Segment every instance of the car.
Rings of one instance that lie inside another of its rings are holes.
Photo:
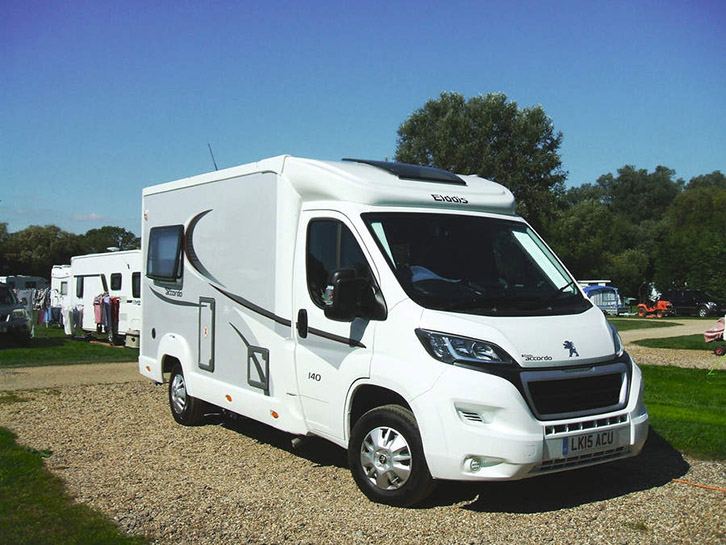
[[[726,304],[703,291],[697,290],[666,290],[661,296],[661,300],[665,300],[671,302],[676,315],[696,315],[702,317],[714,315],[723,315],[726,311]]]
[[[7,338],[25,343],[29,342],[31,335],[31,320],[29,315],[24,307],[18,300],[13,290],[6,284],[0,282],[0,337]]]

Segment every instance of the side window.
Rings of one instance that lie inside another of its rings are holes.
[[[134,272],[132,275],[132,298],[141,298],[141,276],[140,272]]]
[[[122,277],[121,273],[112,273],[111,276],[111,290],[113,291],[117,291],[121,290],[122,286]]]
[[[311,221],[308,228],[306,259],[306,268],[308,289],[313,302],[321,308],[325,308],[325,292],[330,280],[331,273],[339,269],[354,269],[357,276],[372,278],[372,275],[364,254],[350,230],[342,222],[335,220],[326,219]]]
[[[68,294],[68,283],[67,281],[63,281],[61,282],[60,295],[64,296]]]
[[[76,296],[77,298],[81,298],[83,297],[84,287],[84,277],[82,276],[78,276],[80,277],[76,277]]]
[[[149,245],[147,259],[147,277],[161,281],[174,282],[182,278],[182,242],[184,230],[182,225],[151,228],[149,236]]]

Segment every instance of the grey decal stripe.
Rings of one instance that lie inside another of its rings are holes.
[[[204,277],[213,282],[221,284],[206,268],[199,259],[194,248],[193,237],[194,231],[199,221],[205,216],[213,210],[209,209],[196,215],[190,222],[185,234],[184,250],[188,260],[192,267]]]
[[[177,306],[197,307],[198,308],[200,304],[176,299],[173,299],[162,295],[153,289],[149,290],[157,297],[163,301]]]
[[[278,316],[271,312],[266,310],[251,302],[237,295],[232,294],[216,286],[210,284],[213,288],[232,300],[252,311],[287,327],[291,327],[292,323],[291,321]]]

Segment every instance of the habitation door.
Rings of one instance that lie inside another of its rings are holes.
[[[200,297],[199,302],[199,367],[208,371],[214,371],[215,340],[214,336],[215,332],[215,299],[204,297]]]
[[[357,232],[345,217],[330,210],[302,213],[295,260],[293,290],[296,346],[295,353],[297,382],[304,413],[308,426],[319,434],[344,440],[345,429],[346,399],[351,386],[356,381],[369,376],[369,372],[376,322],[358,318],[350,322],[337,322],[325,317],[326,298],[330,295],[326,290],[331,273],[338,269],[355,269],[358,275],[374,277],[374,272]]]

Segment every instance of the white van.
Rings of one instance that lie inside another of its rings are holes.
[[[321,436],[346,449],[354,479],[370,500],[396,505],[410,505],[426,497],[439,479],[475,481],[519,479],[633,456],[641,450],[648,431],[648,416],[642,401],[642,373],[623,349],[618,335],[547,246],[515,212],[513,196],[506,188],[485,179],[405,164],[356,160],[329,162],[282,156],[143,189],[143,228],[142,329],[139,369],[144,376],[161,383],[169,372],[169,400],[175,421],[187,425],[199,423],[210,403],[294,434]]]
[[[105,295],[119,300],[118,321],[115,326],[102,329],[112,343],[121,339],[125,340],[127,346],[138,346],[141,322],[141,250],[132,250],[81,255],[72,257],[70,265],[73,285],[71,292],[71,307],[82,307],[81,328],[88,332],[102,332],[94,301],[98,296]]]

